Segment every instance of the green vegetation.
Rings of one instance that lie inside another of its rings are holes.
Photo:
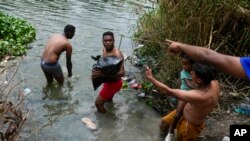
[[[157,76],[161,81],[172,84],[177,87],[177,80],[181,66],[179,58],[166,52],[167,46],[164,42],[166,38],[171,40],[178,41],[190,44],[208,47],[223,53],[238,56],[248,55],[250,52],[249,48],[250,40],[250,5],[249,0],[241,0],[237,1],[233,0],[215,0],[217,1],[205,0],[200,1],[194,0],[188,0],[190,1],[182,0],[177,1],[175,0],[160,0],[157,8],[148,12],[141,16],[137,24],[138,25],[138,29],[133,38],[146,46],[140,49],[140,53],[144,56],[152,56],[157,62],[156,71],[157,69]]]
[[[156,60],[156,64],[153,69],[154,69],[156,78],[170,86],[177,88],[179,87],[178,83],[179,73],[182,67],[181,66],[180,57],[173,55],[166,51],[168,47],[164,41],[167,39],[178,41],[190,44],[202,46],[213,49],[219,52],[236,56],[247,56],[250,52],[249,48],[250,40],[250,5],[249,0],[187,0],[159,0],[158,7],[155,9],[145,12],[139,19],[137,23],[138,30],[134,35],[135,40],[145,45],[144,47],[139,49],[139,53],[144,57],[152,56]],[[249,90],[248,86],[250,84],[244,80],[236,79],[224,74],[219,74],[219,78],[222,85],[223,91],[229,91],[235,93],[247,95],[249,94]],[[232,101],[232,95],[227,97],[227,101],[230,98]]]
[[[35,28],[24,20],[7,15],[0,12],[0,59],[1,59],[6,55],[15,56],[19,56],[25,54],[27,50],[27,45],[35,40],[36,34]]]

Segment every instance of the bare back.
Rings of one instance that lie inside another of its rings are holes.
[[[68,40],[64,35],[60,34],[54,34],[49,40],[46,45],[42,56],[42,59],[48,63],[54,63],[58,61],[60,57],[60,54],[64,51],[69,47],[71,47],[71,46]]]
[[[194,93],[198,93],[204,96],[206,100],[196,103],[187,103],[184,108],[183,114],[186,120],[193,124],[198,125],[199,125],[203,124],[207,116],[212,112],[214,108],[217,104],[220,92],[219,85],[218,81],[214,81],[216,80],[210,82],[212,83],[207,87],[207,89],[203,91],[199,90],[190,90],[190,92],[193,91]]]

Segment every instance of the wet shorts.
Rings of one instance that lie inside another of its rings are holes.
[[[240,60],[240,62],[248,78],[249,81],[250,79],[250,57],[241,57]]]
[[[41,61],[41,67],[43,71],[50,74],[54,77],[57,78],[62,76],[63,74],[60,64],[58,62],[54,63],[48,63],[42,60]]]
[[[101,97],[105,100],[111,100],[115,94],[116,93],[121,89],[123,83],[124,82],[120,79],[115,81],[109,82],[104,83],[103,87],[100,92],[101,93],[99,93]]]
[[[190,123],[182,116],[179,121],[177,125],[177,140],[180,141],[196,141],[197,138],[203,129],[204,128],[204,124],[200,125],[195,125],[191,123]],[[162,120],[170,125],[173,121],[174,118],[176,114],[176,110],[173,111],[164,117],[163,116]]]

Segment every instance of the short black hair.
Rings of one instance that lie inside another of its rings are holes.
[[[64,33],[73,32],[75,32],[75,26],[69,24],[67,25],[66,25],[64,29]]]
[[[114,36],[113,32],[109,31],[103,33],[103,39],[105,35],[106,37],[107,35],[112,36],[112,37],[114,40]]]
[[[181,54],[182,59],[186,59],[190,64],[194,64],[196,62],[189,57],[189,56],[184,53]]]
[[[193,70],[197,76],[201,79],[207,84],[208,84],[213,80],[215,79],[216,75],[216,71],[213,67],[206,65],[205,65],[198,63],[194,63],[192,67]]]

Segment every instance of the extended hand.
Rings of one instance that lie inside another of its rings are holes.
[[[147,79],[149,79],[153,77],[152,74],[152,70],[148,67],[146,67],[145,75]]]
[[[178,53],[181,52],[180,46],[181,48],[182,44],[181,43],[172,41],[171,43],[170,41],[170,44],[168,48],[169,51],[174,53]]]

